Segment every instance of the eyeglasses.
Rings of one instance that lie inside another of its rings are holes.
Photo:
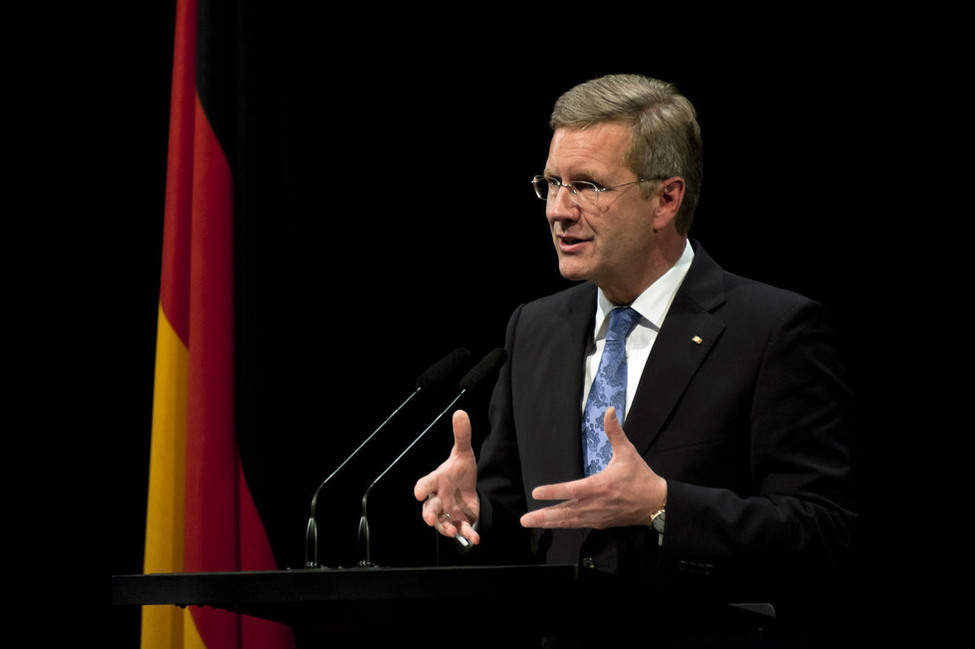
[[[538,175],[533,178],[532,182],[537,196],[543,200],[554,199],[559,189],[563,187],[567,189],[572,200],[580,206],[589,207],[595,206],[598,202],[600,195],[618,188],[656,179],[640,179],[608,187],[601,186],[589,181],[571,181],[564,183],[559,179]]]

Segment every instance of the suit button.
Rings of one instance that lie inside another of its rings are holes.
[[[586,557],[581,560],[581,565],[583,568],[594,569],[596,566],[594,560],[590,557]]]

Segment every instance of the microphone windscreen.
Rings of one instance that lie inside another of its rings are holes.
[[[501,348],[496,348],[490,352],[473,368],[460,380],[460,388],[465,391],[474,390],[478,388],[483,382],[495,380],[500,369],[507,358],[506,352]]]
[[[470,352],[464,348],[459,348],[439,361],[423,373],[417,380],[416,384],[419,389],[433,389],[451,381],[470,365]]]

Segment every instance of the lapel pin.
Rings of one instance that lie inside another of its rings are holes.
[[[692,339],[693,342],[699,345],[703,342],[702,337],[698,336],[695,335]]]

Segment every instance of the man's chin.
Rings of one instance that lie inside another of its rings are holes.
[[[573,281],[582,281],[588,279],[588,273],[577,264],[571,263],[571,260],[561,259],[559,267],[560,273],[566,280]]]

